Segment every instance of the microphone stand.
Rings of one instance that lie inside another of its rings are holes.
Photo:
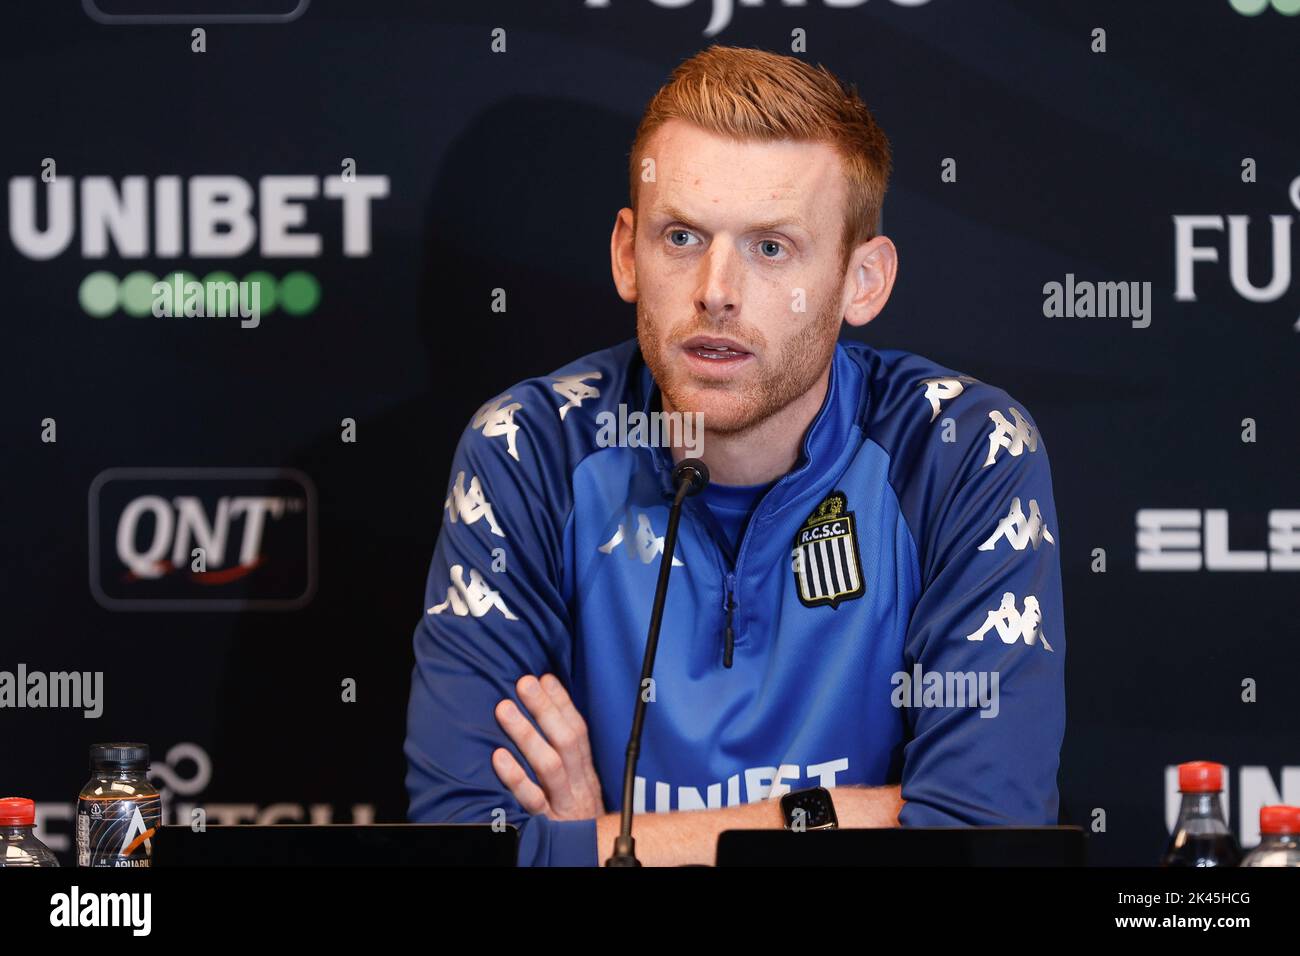
[[[649,628],[631,732],[626,754],[620,833],[616,839],[613,853],[604,864],[608,867],[638,867],[642,865],[635,855],[635,842],[631,834],[632,826],[635,774],[646,711],[645,687],[652,676],[662,618],[682,507],[685,498],[701,491],[709,481],[708,468],[700,459],[683,459],[672,472],[676,493],[670,512]]]

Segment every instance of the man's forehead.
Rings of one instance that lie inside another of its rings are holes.
[[[788,165],[765,168],[693,157],[684,158],[675,162],[669,156],[666,168],[661,166],[660,182],[665,193],[724,191],[752,199],[797,200],[807,192],[808,183],[799,181]]]
[[[837,190],[840,171],[838,156],[828,144],[790,141],[739,141],[670,123],[660,130],[662,136],[649,152],[656,162],[656,175],[647,190],[652,209],[669,205],[681,209],[687,204],[705,210],[723,201],[762,206],[765,217],[774,213],[792,214],[813,209]]]

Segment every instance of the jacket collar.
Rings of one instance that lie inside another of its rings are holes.
[[[856,444],[856,427],[864,418],[868,395],[866,369],[842,342],[837,342],[833,353],[827,391],[821,407],[805,433],[798,457],[791,471],[777,481],[764,499],[763,510],[780,509],[795,499],[808,482],[834,469],[850,444]],[[658,387],[638,347],[634,354],[637,407],[646,414],[662,410]],[[674,465],[669,448],[648,448],[665,498],[671,499],[674,495],[671,474]]]

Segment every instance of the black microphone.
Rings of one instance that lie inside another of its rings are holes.
[[[652,676],[661,622],[682,506],[685,498],[703,490],[709,482],[709,471],[703,461],[691,458],[683,460],[673,468],[672,477],[676,493],[670,512],[649,628],[641,677],[637,689],[633,723],[626,754],[620,833],[616,840],[613,854],[606,862],[606,867],[638,867],[642,864],[635,857],[635,842],[631,834],[632,826],[635,773],[639,753],[647,702],[642,691]]]

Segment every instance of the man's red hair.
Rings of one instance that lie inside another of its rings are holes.
[[[631,208],[636,213],[643,155],[650,137],[669,119],[681,119],[709,132],[742,140],[823,142],[833,147],[841,158],[849,194],[840,246],[844,265],[854,247],[878,235],[882,205],[892,167],[891,148],[886,137],[853,86],[846,86],[822,65],[814,67],[794,57],[754,49],[713,45],[680,64],[649,103],[637,129],[629,160]]]

